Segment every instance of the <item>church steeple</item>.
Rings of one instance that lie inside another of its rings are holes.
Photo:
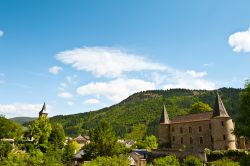
[[[229,116],[221,99],[221,98],[218,93],[217,93],[215,101],[214,109],[213,113],[213,117],[219,117],[217,116],[222,117],[229,117]]]
[[[48,113],[46,112],[47,110],[45,101],[43,105],[43,106],[40,112],[39,113],[39,117],[47,117]]]
[[[160,119],[160,123],[169,124],[170,122],[169,118],[165,105],[163,105],[163,108],[162,113]]]

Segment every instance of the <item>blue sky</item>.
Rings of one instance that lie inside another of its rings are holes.
[[[110,0],[105,1],[89,0],[49,0],[37,1],[25,0],[21,2],[17,0],[2,0],[0,4],[0,113],[7,117],[24,116],[36,116],[45,100],[47,104],[49,115],[70,114],[94,110],[117,103],[137,91],[156,89],[183,88],[196,89],[216,89],[222,87],[231,87],[240,88],[244,87],[244,83],[250,76],[250,18],[249,1],[228,1],[224,0],[218,1],[213,0],[201,1],[195,0],[187,1],[171,0],[167,1],[131,0],[124,1]]]

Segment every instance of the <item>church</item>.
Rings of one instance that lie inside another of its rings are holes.
[[[213,150],[231,150],[236,149],[236,136],[232,133],[234,129],[234,124],[231,118],[227,112],[222,101],[218,93],[216,97],[213,111],[186,115],[178,116],[171,120],[169,118],[168,113],[165,106],[163,108],[159,128],[159,142],[161,149],[182,149],[186,151],[197,152],[205,151],[203,150],[206,148]]]

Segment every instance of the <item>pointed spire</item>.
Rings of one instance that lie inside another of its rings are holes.
[[[160,124],[161,123],[169,124],[170,122],[167,111],[165,105],[163,105],[163,108],[160,120]]]
[[[229,117],[229,116],[222,101],[220,95],[219,97],[218,91],[216,97],[215,102],[213,116],[214,117],[218,117],[216,116],[223,117]]]
[[[45,101],[43,105],[43,106],[40,112],[39,113],[39,117],[43,117],[41,116],[45,117],[43,116],[47,117],[48,113],[46,112],[47,110]]]
[[[46,112],[47,108],[46,110],[46,103],[44,102],[41,112]]]

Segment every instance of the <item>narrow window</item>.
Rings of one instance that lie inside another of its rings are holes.
[[[224,121],[221,121],[221,126],[224,126]]]
[[[192,133],[192,127],[189,127],[189,133]]]
[[[200,137],[200,141],[199,139],[201,145],[202,143],[203,145],[203,137]]]
[[[175,136],[172,137],[173,143],[175,140]]]
[[[199,127],[199,132],[201,132],[202,131],[202,127],[200,125]]]
[[[172,127],[172,132],[174,132],[174,127]]]
[[[211,142],[213,142],[213,137],[211,135]]]
[[[193,139],[194,138],[190,137],[190,144],[193,144]]]
[[[226,140],[226,135],[223,135],[223,140]]]
[[[181,145],[183,142],[183,137],[181,137]]]
[[[180,133],[183,133],[183,129],[184,128],[180,127]]]
[[[209,125],[209,129],[211,129],[212,128],[210,123]]]

